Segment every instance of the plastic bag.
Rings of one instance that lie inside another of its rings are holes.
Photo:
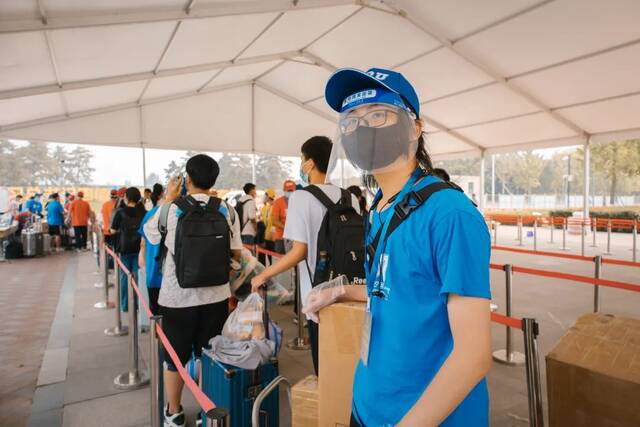
[[[265,270],[265,267],[253,256],[249,250],[243,248],[239,265],[232,272],[230,282],[231,292],[239,301],[243,301],[251,292],[251,279]],[[270,304],[279,304],[291,298],[290,292],[279,283],[272,279],[266,282],[267,292],[267,302]]]
[[[307,298],[302,311],[314,322],[319,323],[319,319],[318,312],[323,308],[336,302],[340,297],[346,293],[345,286],[349,285],[348,279],[344,274],[331,280],[322,283],[312,289]]]
[[[223,335],[228,338],[234,341],[244,341],[254,339],[260,340],[265,338],[265,329],[263,321],[264,309],[264,301],[261,296],[256,293],[252,293],[243,301],[239,302],[237,307],[229,316],[223,328]]]

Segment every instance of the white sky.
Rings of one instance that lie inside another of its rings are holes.
[[[91,165],[95,170],[93,174],[93,185],[111,185],[118,186],[122,185],[127,181],[134,185],[142,185],[143,181],[142,162],[142,150],[138,148],[128,148],[108,146],[82,145],[93,153]],[[187,152],[176,150],[146,149],[146,174],[156,173],[162,180],[164,177],[164,168],[173,160],[178,160]],[[533,151],[549,159],[556,151],[571,151],[577,147],[558,147]],[[293,161],[292,173],[295,177],[300,166],[299,158],[287,157]],[[59,145],[71,149],[76,145],[50,143],[50,148]],[[207,153],[216,159],[220,157],[221,153]],[[22,145],[25,141],[12,140],[11,142]]]

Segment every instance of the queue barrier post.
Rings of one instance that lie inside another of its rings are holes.
[[[498,225],[498,221],[494,220],[493,223],[493,244],[494,246],[497,245],[497,241]]]
[[[560,249],[560,250],[565,251],[569,250],[566,245],[567,222],[567,217],[563,218],[562,231],[563,231],[562,238],[562,246]]]
[[[594,218],[592,221],[592,243],[591,247],[594,248],[598,247],[597,246],[596,240],[597,236],[597,222],[598,222],[597,218]]]
[[[636,220],[634,220],[632,231],[633,236],[632,237],[632,261],[635,262],[637,261],[637,224],[638,224]]]
[[[550,224],[551,225],[550,230],[550,239],[548,243],[553,244],[554,242],[554,234],[555,222],[555,218],[553,217],[551,217]]]
[[[534,251],[537,251],[537,239],[538,221],[536,217],[534,220],[533,228],[534,226],[534,233],[533,237],[534,241]]]
[[[129,370],[117,376],[114,380],[114,384],[116,388],[126,390],[131,390],[140,388],[149,383],[149,378],[148,374],[139,368],[138,330],[137,313],[138,305],[137,296],[132,287],[133,277],[130,273],[128,276],[128,298],[129,336]]]
[[[121,292],[120,267],[118,260],[114,258],[114,265],[115,283],[116,293],[115,291],[116,324],[114,327],[105,329],[104,331],[105,335],[110,336],[123,336],[128,334],[128,326],[122,325],[121,302],[120,294]]]
[[[150,316],[150,404],[150,413],[151,427],[163,427],[164,395],[163,370],[163,362],[161,342],[157,333],[157,327],[162,327],[162,316],[158,315]]]
[[[586,232],[585,227],[585,223],[586,219],[583,218],[581,222],[581,256],[584,256],[585,254],[585,236]]]
[[[607,248],[605,253],[603,254],[608,255],[612,255],[611,248],[611,240],[612,224],[610,218],[607,223]]]
[[[287,344],[287,347],[293,350],[309,350],[309,344],[305,342],[304,335],[304,327],[305,317],[302,312],[301,291],[298,268],[294,267],[292,270],[292,283],[295,285],[297,298],[296,303],[297,311],[298,335],[290,340]]]
[[[517,351],[513,351],[512,344],[512,330],[510,326],[506,326],[506,345],[505,349],[496,350],[493,354],[493,359],[497,362],[512,366],[517,366],[525,364],[525,355]],[[503,268],[505,272],[505,292],[506,312],[506,316],[511,317],[512,313],[512,290],[513,268],[511,264],[505,264]]]
[[[97,237],[98,240],[97,251],[96,253],[100,259],[100,263],[99,270],[94,273],[99,276],[104,274],[104,262],[106,259],[106,254],[104,250],[104,241],[102,233],[93,232]],[[102,279],[101,279],[94,283],[94,288],[104,288],[105,284]],[[107,282],[107,286],[109,286],[108,281]],[[108,268],[107,273],[108,275]]]
[[[111,309],[115,307],[114,303],[109,301],[109,287],[108,276],[109,272],[108,265],[108,255],[106,249],[103,249],[102,262],[103,260],[102,267],[103,271],[102,272],[103,276],[102,281],[102,286],[100,286],[104,288],[104,301],[101,301],[94,304],[94,308],[103,309]]]
[[[518,246],[524,246],[523,241],[523,221],[521,216],[519,217],[518,218],[518,242],[519,240]]]
[[[594,276],[595,279],[601,279],[602,258],[601,254],[594,257],[594,263],[595,267]],[[594,284],[594,307],[593,311],[595,313],[599,312],[600,301],[599,286],[600,285]]]
[[[529,413],[529,425],[532,427],[544,427],[544,420],[542,402],[540,374],[539,360],[537,344],[537,337],[539,334],[539,326],[535,319],[527,318],[522,319],[522,327],[524,338],[524,347],[526,355],[526,371]]]

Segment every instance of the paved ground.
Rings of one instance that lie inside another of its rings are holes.
[[[60,254],[48,258],[26,259],[0,263],[0,422],[0,426],[24,426],[31,410],[31,400],[33,396],[52,321],[54,316],[67,262],[72,255],[68,254]]]
[[[148,426],[148,388],[124,393],[113,388],[113,378],[127,369],[127,337],[105,337],[103,329],[114,324],[114,310],[96,310],[93,305],[102,295],[93,285],[98,279],[93,260],[89,253],[60,255],[0,264],[0,323],[2,327],[0,334],[0,425],[21,426],[26,424],[40,367],[62,283],[73,282],[72,319],[66,328],[68,333],[68,363],[63,380],[37,388],[33,412],[42,415],[32,419],[30,425],[99,426]],[[513,316],[538,318],[541,327],[540,348],[543,386],[545,382],[544,356],[578,316],[591,310],[593,302],[593,288],[589,285],[515,274],[513,290]],[[523,367],[511,367],[495,364],[489,376],[492,407],[492,426],[525,426],[527,415],[525,373]],[[588,275],[593,275],[593,264],[586,262],[494,251],[493,262]],[[640,294],[612,289],[602,289],[602,311],[620,316],[639,317]],[[308,352],[296,352],[286,349],[280,355],[280,372],[294,383],[312,371]],[[605,265],[602,277],[640,284],[640,269]],[[273,308],[272,317],[284,327],[287,339],[295,335],[295,326],[291,321],[291,306]],[[504,273],[492,270],[492,292],[500,313],[504,311]],[[630,259],[630,235],[614,236],[614,253],[625,259]],[[504,245],[515,243],[515,228],[501,227],[498,243]],[[504,327],[494,325],[493,344],[495,349],[504,348]],[[185,391],[185,406],[191,420],[198,409],[195,401]],[[140,342],[143,368],[148,355],[148,335],[143,335]],[[281,397],[283,411],[281,426],[290,425],[284,392]],[[515,349],[522,351],[522,340],[519,333],[514,331]],[[579,249],[579,235],[568,244]],[[57,412],[39,412],[54,407],[58,408]],[[548,241],[548,230],[542,241]],[[548,247],[557,249],[557,243]]]

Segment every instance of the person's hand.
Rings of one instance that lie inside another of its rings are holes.
[[[251,282],[252,292],[258,292],[262,286],[266,283],[268,279],[260,274],[252,278]]]
[[[145,261],[143,253],[140,252],[138,256],[138,261],[139,269],[144,270],[145,268]]]
[[[182,176],[173,176],[170,180],[167,186],[166,194],[165,195],[165,199],[167,202],[171,202],[175,200],[179,197],[181,189],[182,183]]]
[[[321,309],[338,301],[339,298],[346,293],[345,285],[348,285],[348,279],[343,275],[321,284],[313,288],[309,294],[303,306],[302,312],[307,315],[310,319],[316,323],[319,323],[319,318],[318,314]]]

